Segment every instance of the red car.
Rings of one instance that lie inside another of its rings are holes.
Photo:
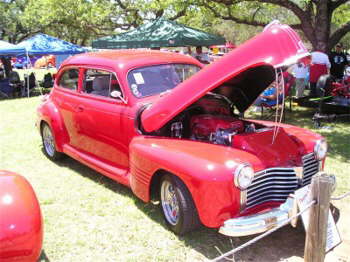
[[[232,236],[248,235],[264,231],[279,224],[281,220],[288,216],[288,207],[281,205],[294,190],[301,186],[309,184],[312,176],[322,169],[328,145],[321,136],[301,128],[272,122],[249,120],[239,117],[275,79],[277,69],[309,55],[297,34],[286,25],[272,25],[259,35],[237,48],[215,63],[204,68],[201,64],[191,57],[168,52],[128,50],[92,53],[79,55],[70,58],[60,67],[52,92],[39,107],[37,126],[41,134],[45,153],[50,159],[55,160],[66,154],[116,181],[129,187],[141,199],[146,202],[153,197],[159,197],[166,223],[176,234],[184,234],[202,224],[211,228],[219,228],[221,233]]]
[[[30,184],[24,177],[12,172],[0,170],[0,261],[5,262],[15,261],[22,262],[36,262],[39,258],[42,246],[43,236],[43,222],[40,207],[34,191]]]

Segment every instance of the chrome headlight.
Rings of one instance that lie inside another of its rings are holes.
[[[325,140],[318,140],[315,145],[314,148],[314,153],[317,160],[321,160],[325,158],[327,151],[328,148],[327,143]]]
[[[252,182],[252,181],[254,177],[254,171],[252,167],[248,164],[240,164],[236,169],[234,173],[234,183],[239,189],[244,190],[248,188]]]

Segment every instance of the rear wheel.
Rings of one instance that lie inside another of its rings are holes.
[[[320,90],[323,94],[324,96],[328,96],[331,95],[332,87],[332,83],[334,80],[334,78],[332,76],[328,75],[321,75],[317,82],[316,88],[317,86],[317,90]],[[321,96],[323,95],[322,94],[318,94]]]
[[[170,175],[166,175],[162,177],[160,185],[160,193],[161,205],[164,217],[168,227],[174,232],[179,235],[182,235],[197,228],[200,224],[197,211],[192,199],[191,195],[185,185],[180,179],[175,176]]]
[[[47,123],[45,123],[42,125],[41,132],[42,142],[44,150],[45,155],[52,160],[58,160],[62,158],[63,154],[57,151],[56,148],[54,137],[51,129]]]

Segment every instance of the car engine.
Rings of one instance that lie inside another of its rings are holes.
[[[233,143],[233,137],[238,134],[251,133],[263,131],[266,127],[259,124],[240,119],[235,115],[232,112],[229,105],[224,100],[220,99],[216,96],[208,96],[198,101],[196,104],[184,111],[163,129],[162,135],[170,135],[170,137],[188,139],[222,145],[231,146]]]

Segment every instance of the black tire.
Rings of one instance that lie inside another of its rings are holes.
[[[318,80],[316,86],[317,90],[322,90],[320,91],[325,93],[324,94],[324,96],[328,96],[331,94],[332,84],[333,80],[334,82],[334,78],[332,76],[328,75],[322,75]],[[321,93],[318,95],[322,96],[322,94]]]
[[[165,221],[167,225],[172,231],[178,235],[183,235],[188,232],[192,231],[197,228],[200,224],[200,222],[197,211],[190,193],[185,185],[178,177],[168,174],[161,177],[160,188],[160,196],[161,208]],[[169,197],[168,199],[166,193],[167,191],[172,201],[170,202],[176,202],[176,204],[173,203],[169,204]],[[177,203],[177,208],[175,207]]]
[[[42,143],[45,155],[50,159],[54,161],[56,161],[62,159],[63,155],[63,153],[57,151],[54,136],[50,127],[47,123],[43,123],[41,127],[41,133]]]

